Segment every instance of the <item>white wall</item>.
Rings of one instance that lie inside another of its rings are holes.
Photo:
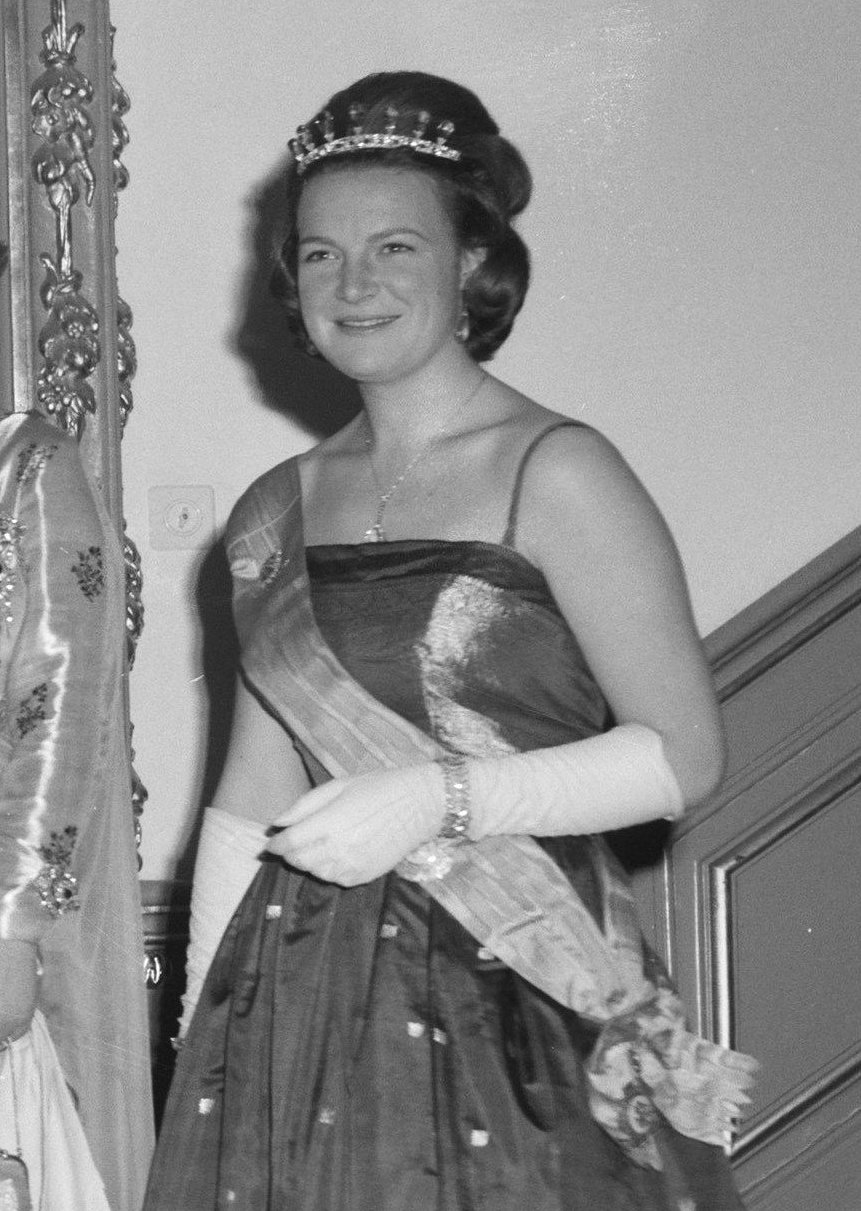
[[[199,5],[112,0],[119,77],[131,96],[129,166],[133,180],[119,207],[120,285],[134,312],[140,365],[125,446],[126,516],[144,559],[146,626],[132,680],[137,766],[151,793],[144,821],[144,878],[170,877],[188,838],[199,802],[207,723],[195,589],[202,552],[151,548],[146,496],[153,485],[211,485],[219,525],[242,488],[261,470],[309,443],[309,433],[266,404],[266,385],[234,348],[248,285],[253,194],[279,163],[291,130],[336,88],[369,70],[413,66],[450,75],[475,88],[533,165],[537,192],[522,227],[534,254],[534,285],[513,336],[493,369],[546,404],[598,425],[616,441],[656,495],[681,545],[702,630],[711,630],[860,523],[858,451],[861,446],[859,293],[858,12],[855,0],[655,0],[624,4],[589,0],[379,0],[364,8],[341,0],[302,5],[276,0],[211,0]],[[286,350],[272,349],[285,401],[320,396],[319,371],[306,384]]]

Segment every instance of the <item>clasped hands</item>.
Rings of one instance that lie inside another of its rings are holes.
[[[332,780],[309,791],[272,822],[271,828],[278,830],[269,839],[265,848],[291,865],[326,881],[349,887],[369,882],[392,870],[403,858],[438,835],[445,816],[444,778],[440,766],[430,761],[418,765]]]

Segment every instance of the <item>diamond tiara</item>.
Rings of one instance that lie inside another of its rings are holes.
[[[432,124],[431,115],[425,110],[417,115],[414,126],[407,132],[398,132],[399,111],[393,107],[387,108],[385,125],[383,131],[367,131],[363,129],[364,110],[356,104],[349,107],[350,133],[335,138],[333,115],[327,110],[310,123],[298,127],[296,135],[289,143],[300,177],[313,164],[328,157],[368,150],[387,150],[405,148],[413,152],[455,162],[461,160],[461,152],[449,146],[446,141],[454,132],[454,125],[449,119],[435,123],[436,139],[428,138],[428,128]]]

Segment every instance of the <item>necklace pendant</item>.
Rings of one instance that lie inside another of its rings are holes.
[[[376,522],[363,534],[363,541],[371,543],[376,543],[385,541],[385,535],[380,522]]]

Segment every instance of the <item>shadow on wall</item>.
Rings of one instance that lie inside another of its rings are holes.
[[[298,347],[288,329],[283,303],[273,294],[272,287],[284,218],[282,198],[286,159],[262,183],[252,196],[247,266],[242,287],[239,319],[233,340],[234,351],[252,368],[262,402],[317,439],[330,435],[347,423],[360,408],[360,398],[353,384],[320,359],[309,356]],[[239,651],[231,610],[231,579],[224,546],[220,540],[202,556],[195,593],[202,638],[202,666],[209,706],[208,731],[199,810],[211,803],[222,773],[232,724]],[[178,864],[179,880],[191,879],[197,842],[196,828]]]
[[[320,359],[309,356],[299,349],[288,329],[283,305],[273,294],[272,286],[284,225],[283,184],[287,159],[261,184],[252,200],[251,246],[243,291],[241,315],[235,338],[235,350],[253,370],[263,401],[271,408],[294,421],[317,439],[330,435],[349,421],[360,409],[360,399],[354,384]]]
[[[233,720],[236,678],[239,667],[239,646],[231,609],[231,576],[223,543],[219,540],[206,554],[201,563],[196,583],[196,600],[200,620],[202,641],[201,666],[207,691],[209,710],[208,730],[201,790],[201,806],[211,804],[223,770]]]
[[[190,883],[192,879],[203,809],[212,803],[224,766],[234,715],[235,683],[239,668],[239,646],[232,614],[230,572],[223,543],[220,539],[201,553],[195,580],[194,599],[199,622],[200,664],[206,691],[208,716],[206,742],[200,779],[200,791],[193,826],[176,861],[175,881],[180,885]],[[187,894],[180,889],[181,909],[187,908]]]

